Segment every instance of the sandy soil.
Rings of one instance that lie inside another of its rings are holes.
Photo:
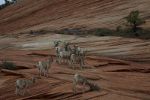
[[[135,39],[131,39],[116,37],[100,37],[102,38],[88,36],[86,37],[80,37],[63,35],[51,34],[45,34],[47,35],[32,36],[26,35],[22,35],[15,37],[7,37],[1,36],[0,45],[1,49],[0,52],[0,60],[5,59],[12,61],[17,65],[18,70],[8,70],[2,69],[0,73],[0,100],[31,100],[35,99],[42,100],[149,100],[150,98],[150,65],[149,61],[150,55],[148,51],[150,45],[148,41],[141,40]],[[28,89],[28,93],[24,96],[15,96],[15,83],[16,79],[21,78],[31,78],[31,76],[38,76],[38,71],[35,67],[36,62],[40,60],[45,60],[49,55],[53,55],[55,58],[55,53],[52,45],[52,41],[56,39],[61,39],[65,41],[69,41],[73,44],[76,44],[82,47],[88,51],[86,58],[86,64],[84,70],[79,70],[79,64],[74,71],[70,66],[64,63],[60,65],[55,63],[52,64],[52,68],[50,69],[50,73],[48,78],[44,77],[39,78],[34,85],[33,85]],[[84,76],[101,87],[100,91],[88,91],[88,87],[85,91],[85,93],[81,93],[80,89],[84,87],[79,87],[77,95],[73,94],[72,87],[72,81],[73,75],[77,72]],[[122,60],[118,58],[122,58]]]

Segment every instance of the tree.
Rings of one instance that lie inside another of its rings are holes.
[[[9,5],[10,1],[6,0],[5,1],[5,5]]]
[[[0,6],[0,10],[16,2],[16,0],[10,0],[12,1],[8,0],[4,0],[5,2],[5,4],[1,4]]]
[[[18,1],[16,0],[12,0],[12,3],[16,3]]]
[[[125,18],[127,22],[127,23],[131,28],[133,31],[134,32],[136,33],[137,32],[138,26],[139,26],[145,23],[145,21],[141,18],[139,16],[139,11],[138,10],[136,11],[129,12],[131,13],[126,17]],[[136,35],[137,35],[138,34],[136,34]]]

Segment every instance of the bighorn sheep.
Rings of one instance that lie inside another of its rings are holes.
[[[58,47],[61,41],[54,41],[54,47]]]
[[[77,50],[77,55],[84,56],[85,56],[85,50],[84,52],[83,48],[78,47]]]
[[[77,59],[81,69],[83,69],[84,61],[85,57],[80,55],[76,57],[78,58]]]
[[[80,69],[83,69],[84,61],[85,57],[80,55],[72,54],[71,54],[70,58],[70,62],[73,67],[73,70],[75,66],[73,65],[75,64],[79,64],[80,65]]]
[[[64,42],[63,46],[64,44],[64,49],[65,51],[69,51],[70,49],[70,45],[69,47],[70,43],[68,42]]]
[[[90,90],[95,90],[99,91],[100,89],[101,88],[97,85],[89,81],[84,77],[80,75],[77,73],[74,75],[73,84],[73,92],[76,93],[76,85],[83,85],[85,90],[85,86],[89,86]],[[84,92],[84,90],[81,91]]]
[[[64,62],[66,59],[66,62],[69,62],[69,60],[71,53],[68,51],[60,51],[58,57],[59,55],[59,63]]]
[[[59,47],[57,47],[55,48],[56,52],[56,62],[60,62],[58,61],[59,59],[59,53],[63,50]]]
[[[77,55],[85,55],[85,51],[83,50],[84,49],[76,45],[74,45],[74,53]]]
[[[27,90],[26,89],[31,85],[34,83],[35,83],[36,79],[35,77],[34,78],[33,76],[31,80],[27,79],[17,79],[16,82],[16,92],[15,90],[17,96],[18,95],[23,95],[23,97],[26,92],[27,94]]]
[[[48,77],[49,73],[49,69],[51,68],[51,65],[53,61],[53,58],[52,57],[50,58],[46,61],[39,61],[37,65],[36,65],[39,71],[39,75],[42,76],[42,73],[43,75]]]
[[[73,67],[73,70],[75,66],[73,65],[76,64],[76,55],[75,54],[71,54],[70,58],[70,62]]]

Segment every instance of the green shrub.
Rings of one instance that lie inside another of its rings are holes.
[[[145,20],[141,18],[140,18],[139,14],[140,14],[138,10],[136,11],[129,12],[131,13],[127,16],[125,18],[126,21],[128,26],[132,29],[133,32],[135,32],[135,35],[138,36],[138,34],[136,33],[140,25],[144,24],[145,22]]]
[[[88,30],[88,34],[90,34],[98,36],[103,36],[114,35],[114,31],[106,28],[98,28],[94,29]]]
[[[79,29],[80,28],[69,29],[67,28],[56,31],[55,32],[59,34],[73,35],[77,35],[79,36],[83,35],[84,36],[89,35],[104,36],[118,36],[132,38],[137,38],[137,34],[138,34],[138,38],[145,39],[150,39],[150,30],[142,29],[143,28],[138,28],[136,32],[132,32],[134,31],[130,28],[129,27],[125,28],[121,26],[117,26],[115,30],[113,30],[105,28],[96,28],[87,30]]]
[[[79,28],[74,28],[68,29],[70,28],[64,28],[66,29],[62,29],[55,32],[59,34],[72,35],[84,35],[88,32],[87,31]]]
[[[34,35],[39,35],[46,34],[52,31],[41,29],[39,30],[31,30],[27,33]]]
[[[5,0],[5,3],[0,5],[0,10],[3,9],[8,6],[15,3],[17,1],[15,0],[10,0],[12,1],[8,0]]]
[[[139,35],[137,36],[142,39],[150,39],[150,30],[146,29],[140,29],[135,33]]]
[[[16,69],[16,65],[12,62],[8,61],[2,61],[1,68],[2,66],[2,70],[3,69],[15,70]]]

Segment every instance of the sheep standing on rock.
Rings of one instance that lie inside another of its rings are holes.
[[[59,58],[59,64],[63,62],[65,62],[69,63],[69,59],[71,54],[69,51],[60,51],[58,56]]]
[[[72,45],[74,46],[72,48],[70,44],[72,44],[68,42],[54,41],[54,45],[56,53],[56,62],[59,64],[66,62],[69,64],[71,64],[72,67],[73,65],[73,69],[75,68],[75,64],[79,64],[81,69],[83,69],[84,64],[85,65],[84,61],[85,57],[85,51],[83,50],[84,49],[76,45]]]
[[[57,47],[55,48],[56,52],[56,62],[59,63],[59,58],[60,52],[63,50],[59,47]]]
[[[36,78],[34,77],[33,76],[31,80],[27,79],[17,79],[16,82],[16,95],[20,95],[24,96],[25,94],[26,92],[27,94],[27,88],[31,85],[35,83]]]
[[[69,62],[69,60],[71,53],[70,43],[68,42],[55,41],[54,43],[55,47],[56,55],[56,62],[60,64],[62,64],[60,63],[67,61],[65,62]]]
[[[79,55],[77,58],[79,64],[81,69],[83,69],[84,64],[85,66],[84,59],[85,61],[85,56],[83,56]]]
[[[77,64],[79,64],[81,69],[83,69],[83,67],[85,64],[84,60],[85,62],[85,51],[82,51],[84,50],[77,46],[74,46],[73,52],[70,57],[70,61],[72,65]]]
[[[39,71],[39,76],[42,76],[42,74],[46,77],[48,77],[49,73],[49,69],[51,68],[51,65],[53,61],[53,58],[52,57],[50,58],[46,61],[39,61],[37,65],[36,65]]]
[[[74,75],[73,84],[73,92],[76,93],[76,85],[79,85],[77,84],[82,85],[84,86],[84,90],[85,89],[85,85],[86,86],[89,86],[90,90],[95,90],[99,91],[100,87],[97,85],[89,81],[88,80],[88,79],[82,76],[77,73]],[[85,91],[83,90],[82,90],[83,93]]]
[[[63,49],[61,45],[62,42],[60,41],[54,41],[54,45],[56,53],[56,62],[59,63],[59,54]]]
[[[74,70],[75,65],[74,67],[74,64],[76,64],[76,55],[75,54],[71,54],[70,59],[70,63]]]

